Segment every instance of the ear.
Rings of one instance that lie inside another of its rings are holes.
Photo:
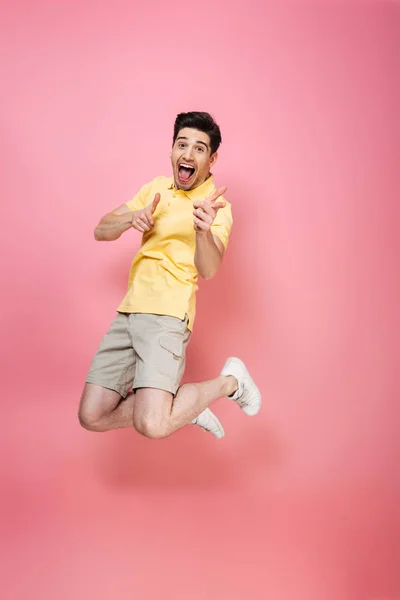
[[[216,151],[210,158],[210,168],[214,166],[218,158],[218,154]]]

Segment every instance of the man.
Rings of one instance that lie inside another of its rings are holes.
[[[221,137],[220,129],[208,113],[191,112],[179,114],[175,123],[171,158],[173,178],[159,177],[143,187],[133,199],[102,218],[95,230],[95,240],[114,240],[132,228],[142,233],[142,245],[132,264],[127,293],[108,332],[103,339],[89,371],[79,410],[80,422],[85,428],[96,431],[132,426],[141,434],[154,439],[164,438],[185,425],[192,423],[220,438],[225,434],[222,425],[208,407],[216,398],[227,397],[236,402],[247,415],[254,415],[260,410],[261,396],[242,361],[237,358],[228,359],[219,377],[209,381],[180,385],[184,369],[186,349],[193,328],[198,275],[207,280],[216,274],[226,249],[232,224],[231,206],[222,196],[227,187],[216,190],[210,170],[216,164]]]

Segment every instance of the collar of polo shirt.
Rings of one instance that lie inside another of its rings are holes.
[[[168,188],[170,190],[175,190],[182,193],[187,196],[190,200],[194,201],[198,201],[203,200],[209,197],[216,189],[212,175],[210,175],[206,181],[205,181],[199,186],[193,189],[186,191],[179,189],[175,188],[174,181],[171,177],[171,182]]]

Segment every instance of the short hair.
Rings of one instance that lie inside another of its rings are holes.
[[[221,133],[219,127],[211,115],[205,112],[189,112],[178,114],[175,121],[174,128],[173,145],[178,137],[178,132],[184,128],[191,128],[196,129],[205,133],[210,137],[210,144],[211,154],[214,154],[218,149],[222,141]]]

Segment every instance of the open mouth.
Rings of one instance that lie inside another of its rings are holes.
[[[178,170],[178,177],[180,182],[185,183],[189,182],[192,178],[193,177],[195,172],[195,168],[192,166],[186,163],[180,163]]]

